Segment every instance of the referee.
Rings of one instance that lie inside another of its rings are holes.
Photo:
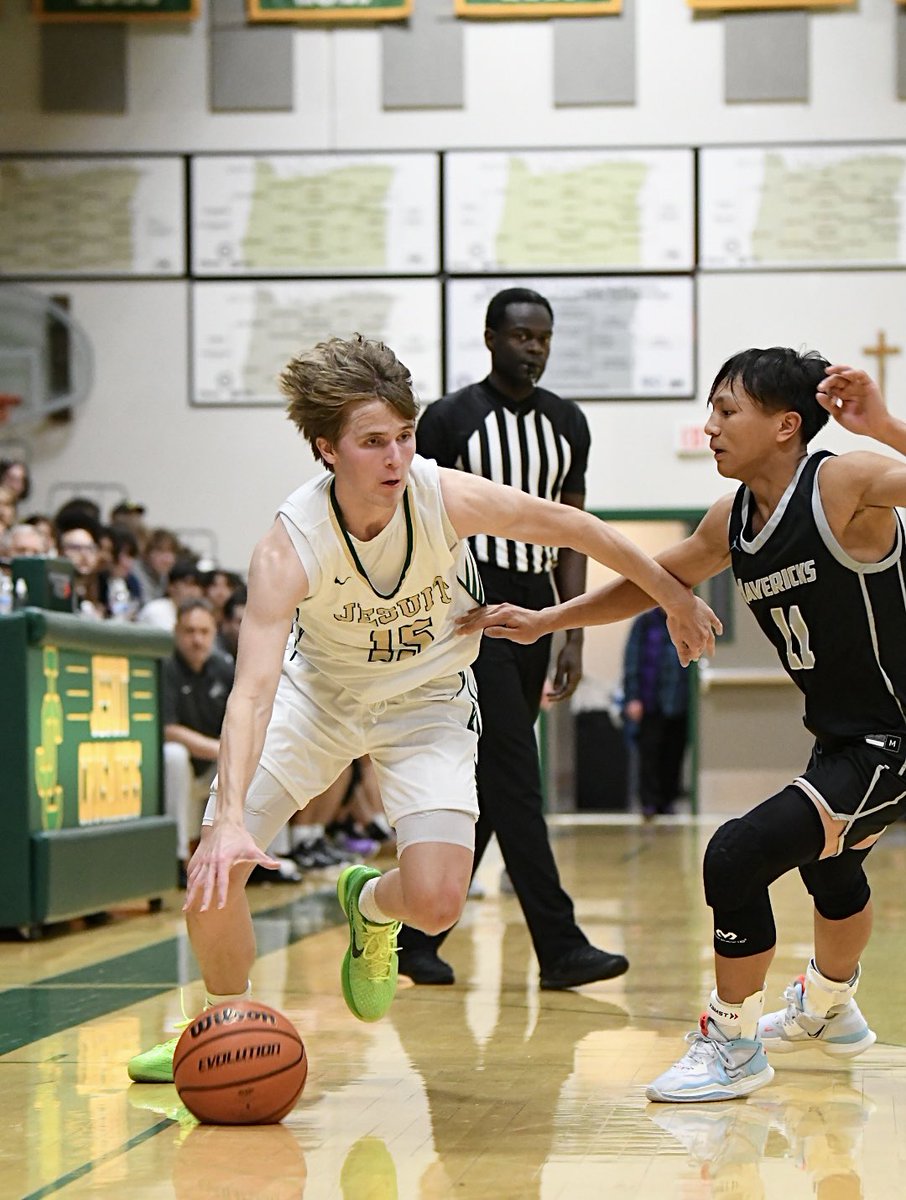
[[[537,745],[534,730],[550,661],[551,637],[525,647],[502,639],[484,639],[474,667],[482,718],[477,767],[479,807],[473,873],[494,833],[513,887],[523,911],[540,967],[540,986],[545,989],[564,989],[621,975],[628,967],[627,958],[593,947],[576,923],[572,900],[561,886],[544,816]],[[442,466],[472,472],[543,498],[583,508],[590,437],[586,419],[577,405],[537,386],[549,357],[553,320],[551,305],[540,293],[512,287],[493,296],[486,313],[485,343],[491,355],[490,376],[428,406],[417,428],[417,451]],[[572,551],[479,535],[471,540],[488,604],[511,602],[538,610],[555,602],[554,585],[561,601],[584,592],[586,557]],[[399,938],[399,971],[420,984],[453,984],[453,969],[437,955],[442,939],[403,925]],[[582,630],[571,630],[559,656],[550,699],[564,700],[574,692],[581,676]]]

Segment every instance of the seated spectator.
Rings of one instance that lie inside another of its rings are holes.
[[[88,519],[95,528],[99,530],[102,524],[100,509],[96,502],[87,497],[75,496],[63,504],[54,516],[54,522],[58,532],[64,528],[74,528],[79,519]]]
[[[0,459],[0,486],[8,489],[14,494],[14,503],[18,504],[29,497],[31,483],[29,470],[25,461],[20,459],[5,459]]]
[[[222,622],[224,607],[231,594],[242,581],[236,574],[219,568],[204,572],[201,580],[204,596],[211,603],[219,629]]]
[[[104,575],[108,572],[113,560],[113,546],[112,533],[109,527],[100,525],[98,535],[98,568],[99,574]]]
[[[33,525],[22,523],[13,526],[7,530],[0,541],[0,554],[6,558],[29,557],[41,556],[46,553],[44,539],[38,530]]]
[[[99,525],[84,511],[71,510],[64,518],[57,518],[60,553],[72,562],[74,570],[73,587],[76,613],[89,618],[102,619],[106,616],[106,605],[102,596],[97,567],[99,555]]]
[[[143,505],[128,501],[123,501],[111,508],[109,522],[112,527],[127,529],[131,532],[141,552],[144,548],[149,536],[149,532],[144,520],[146,510]]]
[[[351,763],[351,778],[341,804],[333,820],[327,824],[326,833],[338,849],[353,852],[359,847],[359,853],[367,853],[361,848],[369,842],[374,846],[373,852],[394,854],[396,846],[395,835],[386,817],[375,770],[369,756],[365,755]]]
[[[106,532],[111,544],[111,561],[107,569],[99,571],[101,590],[101,594],[105,600],[109,614],[133,621],[141,605],[141,589],[134,572],[134,567],[138,554],[138,544],[132,532],[124,527],[111,526]],[[123,584],[128,595],[128,611],[115,613],[111,601],[111,593],[116,593]]]
[[[289,825],[281,832],[283,837],[288,839],[288,850],[291,858],[302,873],[333,868],[355,861],[362,861],[375,853],[378,848],[376,843],[364,840],[355,847],[341,847],[328,841],[325,829],[334,821],[354,780],[354,764],[349,764],[328,789],[312,799],[305,808],[291,817]],[[277,847],[281,843],[278,834]]]
[[[134,572],[140,585],[143,604],[165,596],[167,591],[167,580],[180,552],[180,543],[175,534],[169,530],[158,527],[149,534],[143,550],[142,557],[135,562]]]
[[[8,487],[0,486],[0,533],[4,532],[17,523],[17,503],[15,493]]]
[[[224,605],[223,614],[219,627],[217,640],[218,648],[229,655],[235,660],[237,654],[240,628],[247,600],[247,590],[245,584],[240,584],[232,593]]]
[[[198,843],[203,813],[215,774],[220,742],[220,733],[234,673],[233,661],[214,648],[216,628],[210,604],[201,597],[194,597],[180,603],[174,633],[175,651],[163,664],[162,702],[165,810],[177,822],[177,849],[181,886],[185,886],[185,867]],[[279,859],[279,870],[262,869],[262,879],[269,882],[299,882],[302,876],[292,860]]]
[[[38,513],[28,516],[23,523],[37,529],[45,547],[40,553],[47,555],[55,555],[57,551],[56,536],[54,523],[47,515]]]
[[[186,600],[202,598],[202,591],[196,564],[190,560],[181,560],[174,563],[169,573],[166,595],[147,603],[138,611],[137,623],[168,631],[174,631],[179,606]]]
[[[214,648],[216,628],[210,605],[199,596],[181,602],[175,624],[173,653],[162,665],[162,714],[164,746],[164,799],[166,812],[176,820],[178,835],[177,853],[184,882],[185,866],[198,841],[203,812],[215,773],[222,724],[233,679],[233,662]]]

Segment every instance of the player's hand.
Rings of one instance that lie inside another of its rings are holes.
[[[577,640],[567,640],[558,655],[552,686],[546,691],[546,698],[552,702],[562,702],[574,693],[582,677],[582,643]]]
[[[691,603],[667,611],[667,628],[677,652],[682,666],[684,667],[704,656],[713,656],[715,649],[715,636],[723,632],[722,622],[704,601],[690,593]]]
[[[876,382],[864,371],[843,365],[833,365],[826,368],[826,377],[818,386],[816,397],[819,403],[841,426],[854,434],[875,437],[879,436],[889,415],[885,401]]]
[[[543,618],[541,613],[505,603],[474,608],[456,620],[457,632],[461,634],[473,634],[482,630],[485,636],[510,640],[523,644],[530,644],[549,631],[543,627]]]
[[[203,834],[202,839],[189,864],[187,874],[187,893],[183,911],[194,909],[201,912],[207,911],[214,900],[217,908],[225,908],[232,868],[239,863],[250,862],[272,869],[278,869],[279,863],[259,849],[247,829],[239,824],[216,824]]]

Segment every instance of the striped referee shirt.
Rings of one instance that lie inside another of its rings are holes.
[[[487,379],[470,385],[431,404],[422,415],[417,428],[417,450],[422,456],[435,459],[440,466],[467,471],[545,499],[558,501],[563,493],[584,496],[590,435],[586,419],[576,403],[537,386],[527,400],[518,403],[503,395]],[[556,566],[556,548],[479,535],[470,540],[477,561],[521,573],[542,574]]]

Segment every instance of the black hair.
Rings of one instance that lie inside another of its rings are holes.
[[[65,511],[61,509],[54,523],[56,533],[58,540],[73,530],[82,529],[89,533],[95,544],[99,545],[102,533],[102,528],[99,521],[93,517],[88,509],[82,509],[75,507]]]
[[[825,369],[830,363],[816,351],[800,352],[784,347],[753,348],[737,353],[726,361],[717,372],[708,397],[709,403],[720,386],[739,384],[758,406],[769,411],[795,411],[800,415],[803,441],[807,444],[827,423],[830,414],[816,400],[817,385],[826,377]]]
[[[113,525],[104,531],[110,538],[115,559],[124,551],[134,557],[138,557],[139,551],[138,542],[131,530],[121,526]]]
[[[31,475],[28,465],[24,459],[13,458],[11,459],[2,458],[0,461],[0,484],[2,484],[4,478],[9,469],[17,465],[23,467],[25,481],[23,491],[17,498],[17,502],[21,502],[28,498],[31,488]]]
[[[202,573],[200,580],[202,587],[206,589],[213,584],[214,580],[219,576],[223,576],[233,591],[242,581],[240,577],[233,571],[220,567],[216,567]]]
[[[101,525],[101,511],[99,505],[88,497],[76,496],[65,502],[58,510],[54,517],[54,521],[58,529],[67,528],[83,527],[87,528],[90,526],[84,524],[84,519],[92,521],[91,529],[99,530]],[[82,524],[73,524],[74,519]]]
[[[201,597],[190,597],[180,602],[177,608],[177,622],[185,615],[197,609],[201,609],[214,618],[214,611],[212,606],[209,601]]]
[[[530,289],[518,287],[513,287],[498,292],[491,300],[488,306],[485,321],[485,329],[497,330],[501,327],[506,317],[506,311],[509,306],[515,304],[532,304],[541,306],[545,308],[553,321],[553,312],[549,301],[539,293]]]
[[[191,559],[187,559],[183,558],[176,561],[168,574],[168,582],[175,582],[185,580],[194,580],[200,583],[200,575],[195,561]]]

